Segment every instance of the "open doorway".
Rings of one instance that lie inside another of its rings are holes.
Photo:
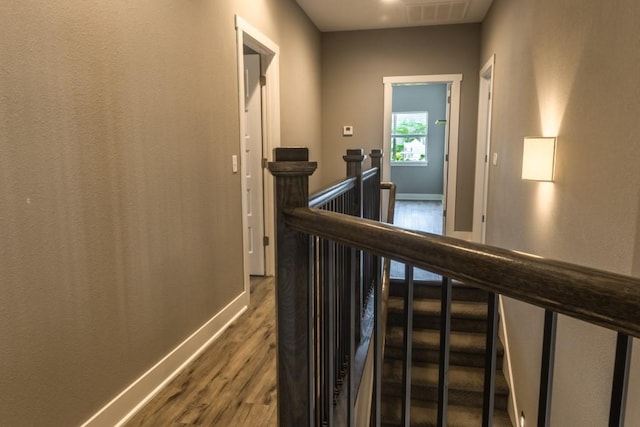
[[[445,193],[444,184],[445,150],[447,139],[447,125],[449,113],[448,95],[450,90],[450,83],[428,83],[411,85],[402,84],[392,85],[393,97],[392,103],[390,148],[385,148],[390,157],[390,180],[397,185],[396,214],[399,225],[435,234],[443,234],[444,218],[443,202]]]
[[[451,162],[457,162],[458,109],[461,75],[385,77],[384,81],[385,87],[385,142],[384,151],[389,153],[383,167],[383,174],[397,185],[395,224],[407,228],[442,235],[451,235],[454,229],[455,207],[455,165]],[[399,263],[391,263],[391,277],[404,277],[404,267]],[[437,279],[435,275],[415,269],[415,279],[424,280]]]
[[[406,202],[421,202],[423,209],[417,206],[410,210],[417,214],[431,215],[426,231],[456,237],[454,220],[455,210],[460,92],[461,74],[433,75],[384,77],[384,151],[390,154],[383,158],[383,176],[398,184],[399,208]],[[440,218],[434,220],[434,214]],[[395,210],[397,215],[402,211]]]
[[[241,18],[236,16],[238,72],[239,115],[240,121],[240,156],[241,194],[243,218],[244,272],[244,285],[246,296],[250,294],[250,275],[272,275],[275,271],[273,246],[269,244],[274,233],[273,205],[274,207],[273,184],[271,174],[265,173],[264,166],[270,159],[273,148],[280,146],[279,61],[279,48],[274,42]]]
[[[244,105],[245,127],[244,137],[245,141],[245,148],[244,159],[246,163],[244,179],[246,183],[245,191],[248,241],[247,254],[249,258],[249,275],[265,276],[265,249],[264,240],[265,236],[264,217],[264,171],[262,166],[263,152],[263,111],[261,83],[261,57],[257,52],[245,45],[244,50],[244,86],[245,90]]]

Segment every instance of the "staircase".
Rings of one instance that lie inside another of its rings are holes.
[[[454,283],[452,292],[448,408],[448,427],[476,427],[481,425],[483,394],[487,304],[487,292],[458,283]],[[411,426],[436,426],[437,404],[441,281],[415,281],[414,286],[414,310],[413,327]],[[404,303],[404,281],[392,279],[389,296],[387,329],[382,378],[382,426],[400,426],[402,378]],[[502,371],[504,346],[499,342],[498,351],[495,393],[494,427],[512,426],[507,411],[509,388]]]

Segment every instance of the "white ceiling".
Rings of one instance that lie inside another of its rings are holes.
[[[322,32],[405,27],[481,22],[490,6],[493,0],[295,0]]]

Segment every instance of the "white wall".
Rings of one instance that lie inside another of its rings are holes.
[[[281,46],[282,145],[309,145],[316,160],[320,155],[320,34],[293,0],[137,1],[4,1],[0,6],[0,385],[0,425],[79,425],[243,292],[240,175],[231,173],[231,156],[239,154],[239,130],[235,14],[239,14]]]

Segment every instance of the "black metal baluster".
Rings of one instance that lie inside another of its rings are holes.
[[[494,293],[488,293],[487,326],[487,330],[485,352],[485,371],[484,386],[483,409],[483,427],[492,427],[493,423],[494,402],[495,394],[495,383],[497,338],[498,316],[498,306],[497,302],[498,296]]]
[[[354,365],[356,336],[355,331],[356,326],[355,315],[358,311],[356,308],[356,290],[355,286],[356,280],[356,249],[350,249],[350,261],[348,295],[348,302],[347,304],[348,310],[346,314],[348,328],[347,341],[348,350],[346,363],[347,367],[347,426],[354,426],[354,410],[356,395],[355,374]]]
[[[411,387],[412,383],[411,379],[412,363],[412,342],[413,320],[414,290],[413,267],[409,265],[405,265],[405,283],[404,316],[405,314],[404,325],[403,350],[402,392],[401,426],[405,427],[409,427],[410,423],[411,401]]]
[[[448,389],[449,354],[450,334],[452,285],[451,281],[448,277],[442,277],[440,339],[439,370],[438,395],[438,405],[437,426],[441,427],[445,427],[447,423]]]
[[[553,376],[555,356],[557,321],[557,313],[546,309],[545,313],[542,356],[541,366],[540,387],[538,410],[538,427],[548,427],[550,424],[550,416],[552,396]]]
[[[632,347],[632,337],[618,332],[617,339],[614,372],[611,401],[609,423],[609,427],[623,427],[624,423],[626,406],[629,375]]]
[[[321,278],[320,255],[320,238],[316,236],[310,239],[311,248],[309,253],[313,260],[310,260],[311,271],[310,271],[312,287],[312,306],[310,315],[312,320],[310,323],[312,341],[310,339],[310,352],[313,356],[313,370],[310,374],[311,387],[314,391],[313,396],[312,410],[314,413],[314,424],[319,426],[321,425],[322,391],[322,375],[321,352],[321,330],[322,330],[319,313],[321,313]]]

